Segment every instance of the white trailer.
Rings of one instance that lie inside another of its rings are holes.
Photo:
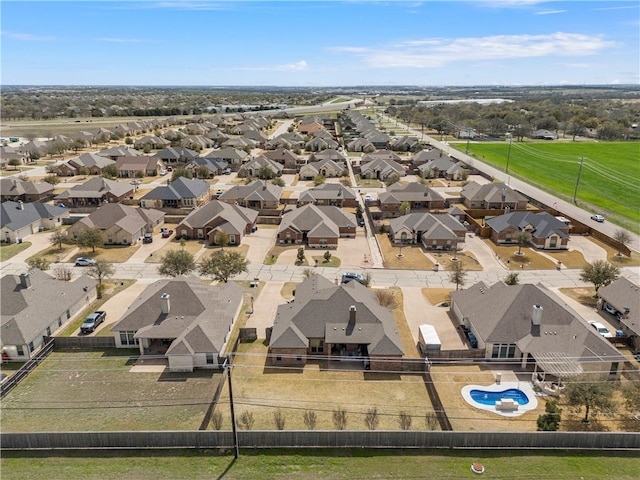
[[[419,328],[419,340],[418,345],[420,350],[424,355],[429,350],[441,350],[441,342],[434,326],[429,324],[422,324]]]

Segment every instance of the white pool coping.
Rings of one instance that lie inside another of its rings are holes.
[[[536,410],[538,403],[535,392],[530,384],[526,382],[507,382],[493,383],[487,386],[475,385],[468,385],[462,388],[461,393],[466,402],[473,407],[478,409],[487,411],[507,417],[515,417],[520,416],[529,411]],[[495,406],[482,404],[473,400],[470,395],[471,390],[477,390],[475,389],[490,392],[498,392],[510,389],[517,389],[523,392],[529,400],[529,403],[525,405],[519,405],[517,410],[513,411],[506,411],[498,410]]]

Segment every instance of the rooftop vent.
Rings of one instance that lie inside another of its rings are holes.
[[[160,298],[161,299],[161,303],[162,313],[165,314],[169,314],[170,310],[170,295],[167,293],[163,293]]]
[[[531,320],[533,325],[541,325],[542,314],[543,312],[543,308],[541,305],[535,304],[532,308]]]

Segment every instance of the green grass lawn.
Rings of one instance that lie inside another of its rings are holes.
[[[587,208],[604,214],[611,220],[636,232],[640,232],[639,218],[640,206],[640,142],[603,142],[529,143],[513,142],[509,154],[509,143],[473,143],[469,145],[470,155],[504,170],[509,157],[509,173],[527,180],[548,190],[556,192],[568,201],[573,199],[580,163],[580,158],[584,158],[576,200]],[[458,149],[463,149],[467,146],[459,145]]]
[[[0,261],[6,261],[31,246],[31,242],[24,242],[20,243],[16,243],[7,245],[0,246]]]
[[[112,478],[141,480],[162,478],[195,480],[222,478],[226,480],[243,479],[288,479],[411,479],[426,478],[437,479],[470,479],[476,477],[470,470],[471,463],[481,462],[486,470],[485,477],[493,479],[572,479],[597,480],[610,479],[625,480],[638,478],[638,452],[525,451],[486,450],[316,449],[249,450],[240,448],[240,458],[235,462],[231,451],[197,450],[54,452],[3,452],[1,463],[3,480],[38,480],[42,478],[68,480],[87,480]]]

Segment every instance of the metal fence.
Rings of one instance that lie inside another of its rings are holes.
[[[45,360],[54,349],[55,343],[53,340],[49,340],[35,355],[16,371],[0,385],[0,399],[2,399],[34,370],[41,362]]]
[[[553,449],[640,450],[640,436],[635,432],[462,432],[440,431],[323,431],[250,431],[242,430],[238,432],[239,448],[400,448],[521,449]],[[0,433],[1,450],[26,450],[43,449],[47,450],[102,449],[234,448],[234,438],[231,431],[146,431],[124,432],[68,432]]]

